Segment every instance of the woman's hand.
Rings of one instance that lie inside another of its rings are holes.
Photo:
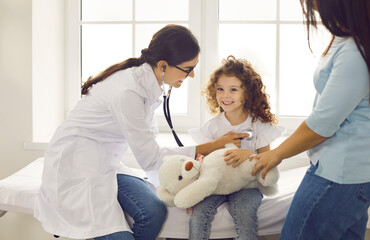
[[[254,176],[260,171],[261,171],[261,175],[264,180],[266,175],[272,168],[273,168],[280,164],[283,160],[277,154],[275,149],[265,152],[261,153],[251,157],[250,160],[255,159],[257,159],[257,164],[256,162],[253,172],[252,170],[252,175]]]
[[[221,136],[210,142],[209,142],[202,144],[196,146],[196,154],[201,154],[205,156],[212,152],[213,151],[219,149],[224,148],[226,144],[228,144],[232,143],[239,147],[240,147],[241,143],[241,139],[244,138],[248,137],[250,135],[247,133],[239,133],[231,132],[231,131]]]
[[[227,133],[214,140],[214,142],[222,146],[219,147],[222,148],[227,144],[229,143],[233,143],[237,146],[240,147],[241,145],[241,139],[244,138],[248,137],[250,135],[247,133],[236,133],[231,131]]]
[[[233,164],[232,167],[234,167],[234,168],[238,166],[243,162],[248,159],[251,155],[255,154],[255,153],[247,149],[231,149],[233,150],[228,150],[224,153],[225,159],[224,159],[227,165]]]
[[[264,179],[268,171],[274,167],[281,163],[282,160],[293,156],[309,149],[324,141],[327,137],[321,136],[312,130],[308,127],[305,121],[304,121],[291,136],[290,136],[276,148],[273,150],[261,153],[255,156],[251,157],[251,159],[257,159],[257,162],[253,171],[251,175],[255,175],[261,170],[262,178]]]

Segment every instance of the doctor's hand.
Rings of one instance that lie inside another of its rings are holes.
[[[232,167],[234,167],[234,168],[238,166],[243,162],[248,159],[251,155],[255,154],[255,153],[247,149],[233,149],[231,150],[227,150],[224,154],[225,158],[224,159],[227,165],[233,164]]]
[[[261,175],[264,180],[266,175],[272,168],[273,168],[280,164],[283,160],[277,154],[275,149],[273,150],[267,151],[256,155],[249,158],[251,159],[248,160],[256,159],[257,161],[255,165],[253,172],[252,170],[252,175],[254,176],[260,171],[261,171]]]
[[[247,133],[236,133],[231,131],[227,133],[214,140],[216,142],[222,146],[219,147],[223,148],[226,144],[233,143],[237,146],[240,147],[241,145],[241,139],[244,138],[248,137],[250,135]]]
[[[205,156],[207,155],[213,151],[219,149],[224,148],[226,144],[228,144],[232,143],[239,147],[241,146],[241,138],[245,138],[249,136],[249,134],[247,133],[236,133],[231,131],[209,142],[197,145],[196,148],[196,154],[200,153],[201,154]]]

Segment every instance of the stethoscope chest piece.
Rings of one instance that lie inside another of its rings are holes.
[[[243,133],[247,133],[250,135],[247,137],[243,139],[247,140],[251,140],[255,137],[254,134],[255,136],[253,129],[251,128],[249,128],[245,130],[244,129]]]

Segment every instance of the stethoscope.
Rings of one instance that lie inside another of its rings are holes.
[[[242,133],[248,133],[249,135],[248,137],[242,138],[241,137],[241,141],[243,139],[247,140],[251,140],[255,137],[254,130],[252,128],[248,128],[244,130],[243,129]]]
[[[170,113],[169,102],[172,86],[169,86],[169,89],[166,96],[165,90],[164,75],[164,71],[162,73],[162,85],[163,101],[164,99],[163,105],[163,109],[164,115],[169,126],[176,141],[179,147],[183,147],[183,145],[179,138],[178,137],[174,129],[173,130],[173,126]],[[163,66],[163,68],[165,71],[166,67],[167,66]]]

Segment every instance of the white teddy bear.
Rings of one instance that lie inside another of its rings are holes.
[[[270,170],[263,180],[259,172],[255,177],[251,175],[255,165],[256,160],[249,161],[248,159],[235,168],[231,165],[227,165],[224,160],[224,152],[228,150],[238,148],[233,144],[227,144],[226,148],[217,150],[204,157],[202,164],[195,160],[189,157],[181,155],[175,155],[166,157],[159,171],[159,180],[160,184],[157,190],[158,197],[168,206],[176,206],[185,209],[193,206],[208,196],[215,194],[219,194],[226,195],[244,188],[259,188],[264,195],[270,195],[277,192],[277,182],[279,178],[279,172],[276,167]]]

